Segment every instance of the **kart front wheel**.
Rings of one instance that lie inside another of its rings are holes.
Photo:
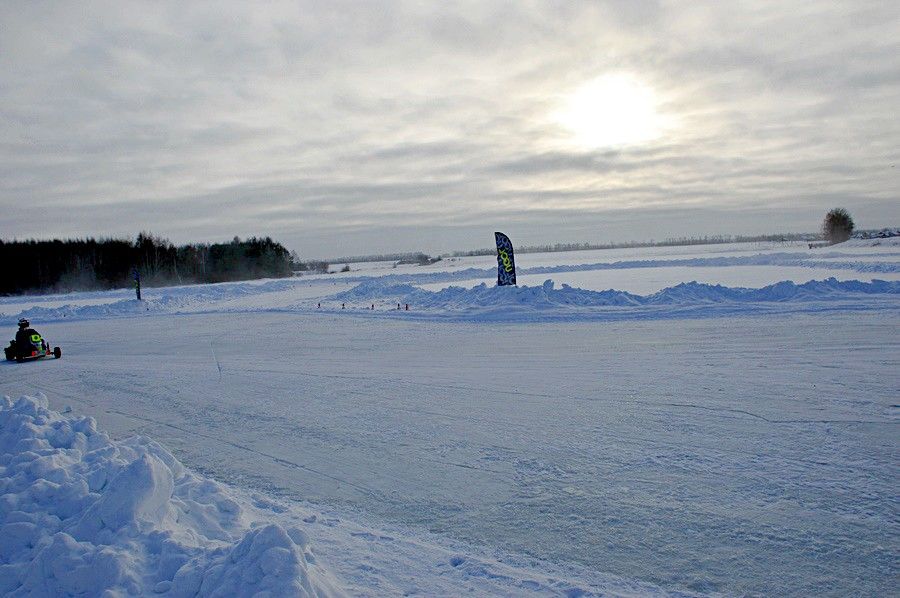
[[[58,359],[61,358],[61,348],[57,346],[53,350],[53,352],[54,358]]]

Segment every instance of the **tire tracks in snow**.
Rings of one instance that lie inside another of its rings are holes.
[[[36,390],[43,392],[47,390],[58,396],[89,406],[96,412],[101,411],[131,420],[176,430],[185,434],[196,436],[265,458],[286,467],[305,471],[353,488],[376,498],[390,500],[381,492],[369,487],[292,460],[259,450],[247,445],[227,440],[221,437],[199,431],[195,428],[189,428],[165,421],[107,407],[74,394],[62,391],[57,387],[42,382],[42,386],[32,385]],[[507,478],[511,482],[515,477],[508,472],[456,462],[430,458],[415,454],[415,460],[428,462],[446,466],[490,473]],[[387,454],[392,457],[401,456],[410,458],[410,453],[390,452]],[[396,483],[407,484],[409,480],[390,475]],[[334,458],[346,465],[346,460]],[[140,433],[136,427],[132,432]],[[66,381],[76,381],[74,377]]]
[[[772,424],[860,424],[893,425],[900,423],[896,421],[863,420],[857,419],[774,419],[746,410],[734,408],[699,405],[693,403],[648,401],[643,399],[606,397],[600,398],[568,394],[560,395],[513,390],[495,389],[471,386],[404,380],[399,384],[444,390],[456,390],[541,399],[565,399],[589,403],[604,402],[612,402],[630,404],[638,404],[656,407],[667,407],[696,409],[718,413],[726,413],[745,416]],[[385,383],[390,381],[380,377],[323,374],[295,371],[288,372],[274,369],[253,369],[248,371],[256,373],[292,374],[297,376]],[[416,412],[453,417],[449,415],[421,410]]]
[[[533,432],[532,428],[510,420],[484,417],[475,417],[409,407],[399,407],[391,404],[391,399],[383,394],[366,391],[344,389],[342,394],[360,396],[378,400],[378,409],[406,413],[431,415],[440,418],[463,422],[490,424],[515,428],[527,433]],[[603,431],[607,438],[614,439],[618,444],[642,447],[649,447],[685,450],[691,447],[690,443],[665,442],[655,438],[642,437],[638,438],[619,435],[612,435],[607,431]],[[509,478],[509,473],[489,468],[481,468],[458,463],[427,459],[417,455],[417,459],[448,465],[491,472]],[[788,457],[778,457],[782,461],[804,466],[831,466],[826,462]],[[724,448],[720,446],[714,449],[721,453],[733,456],[747,457],[759,456],[752,451],[744,451]],[[502,391],[498,394],[553,398],[580,398],[573,397]],[[617,402],[630,403],[634,402],[658,407],[671,406],[671,403],[634,400],[626,398]],[[786,420],[782,422],[772,420],[746,412],[767,423],[797,423],[805,420]],[[340,378],[349,378],[361,381],[386,381],[382,379],[368,377],[334,376]],[[463,388],[488,394],[494,394],[493,390],[458,386],[446,387],[441,388]],[[515,453],[514,448],[494,443],[494,447]],[[838,420],[843,423],[873,423],[871,422],[852,422],[848,420]],[[678,404],[685,407],[693,406],[689,404]],[[265,370],[275,374],[275,370]],[[824,420],[815,423],[828,423]],[[892,422],[873,422],[877,423],[894,423]]]
[[[308,472],[327,478],[340,484],[344,484],[374,497],[382,497],[381,493],[367,487],[303,464],[256,449],[249,446],[228,440],[171,423],[124,412],[114,409],[105,409],[106,413],[111,413],[126,417],[169,428],[206,439],[215,441],[243,451],[269,459],[276,463]]]
[[[40,391],[49,390],[57,395],[91,407],[96,411],[101,411],[131,420],[168,428],[190,435],[196,436],[228,446],[234,449],[256,455],[285,467],[299,470],[329,479],[352,488],[379,501],[394,504],[392,498],[380,491],[342,477],[333,475],[316,468],[257,449],[241,443],[226,440],[220,437],[168,422],[123,411],[118,409],[105,407],[96,402],[61,390],[53,385],[43,383],[35,388]],[[657,440],[620,437],[613,437],[616,442],[636,446],[640,449],[648,446],[661,446],[685,450],[687,445],[662,442]],[[515,488],[523,483],[517,471],[510,473],[439,460],[421,459],[427,461],[447,465],[492,472],[509,480]],[[725,514],[702,509],[682,509],[683,512],[688,512],[697,517],[726,517]],[[646,508],[650,503],[636,498],[626,499],[620,496],[617,502],[636,508]],[[781,461],[809,465],[829,465],[825,463],[780,457]],[[726,454],[750,455],[748,453],[720,448],[715,449]],[[353,394],[382,399],[385,397],[355,390]],[[562,482],[562,478],[552,476],[543,483]],[[525,427],[506,420],[504,424],[525,429]],[[434,412],[436,416],[453,418],[452,414],[441,414]],[[411,481],[394,478],[397,482],[407,484]],[[517,460],[513,459],[510,463],[515,469]],[[737,517],[742,520],[751,521],[748,517]],[[236,483],[225,479],[226,483]],[[733,513],[727,517],[736,517]],[[468,418],[458,417],[464,420]]]

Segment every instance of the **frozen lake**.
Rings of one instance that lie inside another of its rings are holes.
[[[347,274],[145,290],[143,303],[120,291],[0,299],[0,321],[12,327],[21,313],[65,353],[60,361],[0,365],[0,395],[46,394],[51,407],[92,416],[117,439],[140,433],[162,443],[190,468],[226,483],[271,519],[306,526],[325,564],[353,594],[648,594],[689,592],[734,595],[890,595],[896,588],[900,535],[900,400],[900,261],[896,247],[849,247],[819,252],[796,247],[748,245],[522,255],[520,287],[493,288],[493,257],[468,258],[423,267],[364,264]]]

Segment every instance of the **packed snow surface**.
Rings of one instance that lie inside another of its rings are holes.
[[[900,550],[900,406],[900,277],[895,246],[843,245],[818,251],[795,247],[728,246],[517,256],[522,287],[496,288],[490,256],[417,267],[358,266],[350,273],[231,284],[146,289],[143,303],[124,291],[0,299],[0,322],[10,325],[23,313],[63,354],[62,360],[0,365],[0,394],[35,397],[3,403],[0,517],[0,572],[3,591],[28,594],[27,584],[63,577],[76,588],[179,595],[182,587],[240,593],[245,575],[271,565],[287,574],[259,577],[259,583],[282,584],[271,595],[316,591],[368,595],[832,595],[891,595],[895,592]]]

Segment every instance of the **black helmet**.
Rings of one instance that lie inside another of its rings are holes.
[[[30,322],[25,318],[21,318],[18,322],[19,329],[20,328],[26,328],[30,326]]]

